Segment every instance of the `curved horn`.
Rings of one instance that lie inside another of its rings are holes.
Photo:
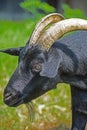
[[[44,28],[48,25],[52,23],[55,23],[59,21],[64,19],[64,18],[61,14],[55,13],[51,13],[53,14],[50,14],[42,18],[37,24],[30,38],[29,45],[30,45],[34,44],[32,45],[36,44],[38,39],[42,33]]]
[[[66,19],[57,23],[53,24],[53,26],[52,26],[46,30],[42,36],[40,38],[38,42],[42,44],[41,45],[42,49],[49,50],[49,49],[55,41],[61,37],[65,34],[72,31],[79,30],[87,30],[87,20],[76,18],[72,18],[70,19]]]

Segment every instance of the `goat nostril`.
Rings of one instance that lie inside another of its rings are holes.
[[[15,90],[12,88],[13,89],[8,89],[6,88],[4,92],[4,101],[7,102],[11,102],[9,101],[13,102],[12,101],[20,98],[21,97],[21,93],[20,92]]]
[[[4,100],[7,101],[11,100],[13,97],[16,97],[14,96],[18,93],[13,89],[12,88],[10,89],[6,88],[4,92]]]
[[[8,92],[10,91],[7,92],[7,89],[4,94],[4,103],[7,105],[11,106],[15,106],[15,105],[20,103],[20,105],[23,101],[22,94],[19,92],[10,90],[12,91]]]
[[[12,95],[9,91],[8,93],[4,93],[4,97],[5,101],[9,100],[12,96]]]
[[[5,98],[7,98],[13,94],[9,93],[6,93],[5,96]]]
[[[15,95],[17,92],[12,88],[6,88],[4,92],[4,95],[7,97],[13,95]]]

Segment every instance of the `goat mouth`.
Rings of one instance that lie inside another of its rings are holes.
[[[22,104],[23,104],[24,100],[23,102],[23,97],[21,97],[17,99],[17,98],[14,99],[10,97],[9,98],[5,99],[7,98],[4,98],[4,103],[9,106],[12,107],[16,107]]]
[[[19,99],[19,100],[14,102],[10,102],[9,106],[12,107],[16,107],[22,104],[23,104],[23,100]]]

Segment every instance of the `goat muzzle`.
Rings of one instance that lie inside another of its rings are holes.
[[[19,92],[14,91],[16,90],[10,89],[12,90],[5,89],[4,94],[4,101],[6,105],[13,107],[15,107],[23,103],[23,97],[21,93]]]

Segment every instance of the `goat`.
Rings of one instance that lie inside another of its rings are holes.
[[[86,125],[87,117],[87,77],[86,79],[87,73],[87,32],[84,30],[87,30],[87,21],[85,20],[76,18],[66,19],[61,15],[56,13],[53,13],[46,16],[40,20],[36,26],[30,38],[30,39],[24,47],[5,49],[7,50],[0,50],[0,51],[11,55],[18,56],[19,56],[18,62],[18,66],[9,81],[4,91],[4,103],[12,107],[16,107],[20,105],[20,104],[27,103],[40,96],[50,90],[55,88],[57,83],[69,83],[71,87],[72,113],[72,130],[84,130]],[[76,30],[80,30],[72,34],[68,35],[64,37],[62,37],[62,36],[67,33]],[[84,31],[79,31],[82,30]]]

